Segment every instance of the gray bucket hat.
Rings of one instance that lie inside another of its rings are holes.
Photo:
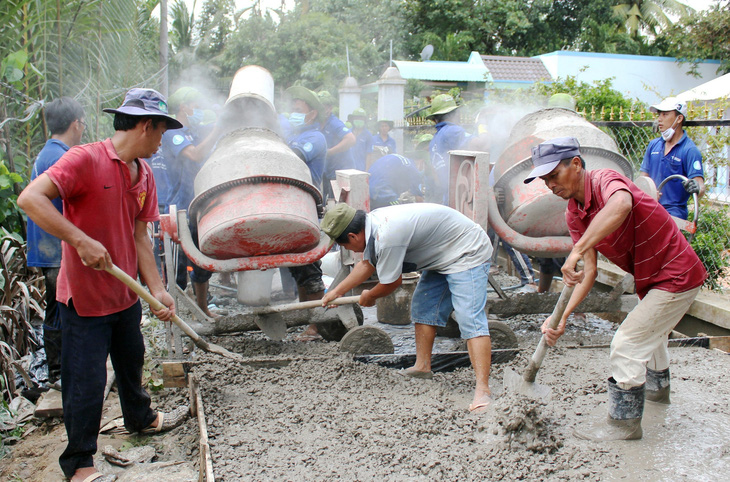
[[[169,115],[167,103],[165,97],[154,89],[138,88],[128,90],[123,103],[119,108],[105,108],[102,112],[111,113],[119,113],[134,116],[146,116],[161,117],[165,119],[168,129],[178,129],[184,127],[181,123],[173,117]]]
[[[524,181],[524,183],[529,183],[536,178],[546,175],[553,171],[561,160],[576,156],[580,156],[580,146],[578,140],[573,137],[561,137],[546,141],[532,148],[532,155],[533,169]]]

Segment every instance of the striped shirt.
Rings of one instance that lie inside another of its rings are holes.
[[[566,213],[566,219],[573,242],[577,242],[587,229],[593,219],[614,193],[620,190],[628,191],[633,198],[631,211],[620,227],[596,245],[595,249],[621,268],[634,276],[637,293],[641,299],[652,289],[676,293],[684,292],[702,285],[707,275],[705,268],[671,217],[663,207],[624,176],[611,169],[586,171],[584,206],[571,198]]]

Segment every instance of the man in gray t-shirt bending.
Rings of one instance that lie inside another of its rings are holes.
[[[476,374],[476,388],[470,412],[483,412],[490,403],[489,375],[491,366],[491,344],[485,307],[487,296],[488,274],[492,247],[484,229],[457,211],[443,205],[419,203],[381,208],[367,214],[344,204],[339,204],[327,212],[322,222],[322,230],[343,248],[364,253],[364,258],[341,283],[327,292],[322,300],[324,306],[367,280],[377,271],[379,282],[373,289],[361,292],[359,304],[363,306],[374,306],[376,299],[389,295],[401,285],[403,272],[422,271],[411,305],[411,317],[414,323],[417,357],[415,366],[404,371],[404,375],[416,378],[431,378],[431,354],[437,326],[445,326],[452,310],[460,327],[461,335],[467,342],[470,358]]]

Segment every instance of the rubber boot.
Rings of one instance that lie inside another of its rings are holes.
[[[669,368],[660,371],[649,369],[647,367],[645,390],[645,399],[653,402],[665,404],[670,404],[670,377]]]
[[[575,436],[581,439],[596,441],[629,440],[636,440],[642,438],[641,422],[644,405],[644,385],[639,386],[628,389],[620,389],[612,377],[608,379],[609,411],[607,420],[593,422],[581,427],[577,427],[574,431]]]
[[[48,366],[48,382],[51,386],[60,379],[61,371],[61,358],[62,336],[62,331],[51,329],[45,326],[43,328],[43,335],[44,345]]]

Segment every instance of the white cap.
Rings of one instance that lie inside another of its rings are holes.
[[[650,111],[654,113],[661,112],[677,111],[678,113],[682,115],[686,118],[687,116],[687,103],[679,101],[676,97],[670,97],[665,99],[658,104],[650,106]]]

